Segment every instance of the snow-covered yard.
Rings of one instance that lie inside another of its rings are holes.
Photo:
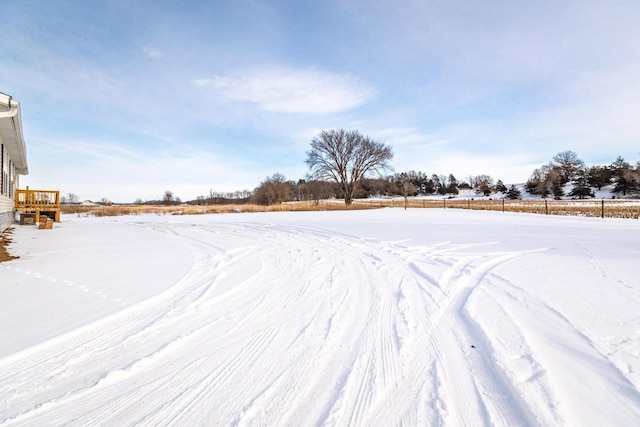
[[[451,425],[497,425],[640,426],[640,221],[543,216],[478,211],[385,209],[366,211],[91,218],[66,217],[50,231],[16,226],[10,250],[21,258],[0,265],[0,425]]]

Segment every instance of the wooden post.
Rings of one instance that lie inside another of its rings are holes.
[[[545,212],[547,216],[548,214],[548,202],[545,198]]]
[[[502,212],[505,212],[505,199],[502,199]]]
[[[602,199],[601,202],[601,218],[605,218],[604,200],[605,199]]]

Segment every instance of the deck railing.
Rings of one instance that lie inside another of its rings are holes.
[[[41,210],[52,209],[59,209],[60,205],[60,198],[59,191],[51,190],[32,190],[28,188],[25,190],[16,190],[15,205],[16,209],[37,209]]]

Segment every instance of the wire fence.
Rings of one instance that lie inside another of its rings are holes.
[[[369,207],[424,208],[458,209],[529,213],[552,215],[567,215],[589,217],[614,218],[625,218],[640,219],[640,200],[620,200],[616,199],[606,200],[548,200],[544,199],[538,200],[484,200],[462,199],[436,199],[416,198],[396,199],[363,199],[355,200],[353,204],[363,204]]]

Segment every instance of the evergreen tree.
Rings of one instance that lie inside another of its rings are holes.
[[[633,187],[633,183],[629,181],[630,176],[629,172],[632,170],[632,166],[621,157],[620,156],[612,163],[611,168],[613,181],[615,185],[612,192],[616,194],[622,193],[623,196],[627,194]]]
[[[450,174],[448,178],[448,180],[447,191],[446,189],[447,194],[457,194],[459,193],[458,186],[458,182],[454,175]]]
[[[555,200],[560,200],[565,194],[565,193],[562,182],[560,182],[562,181],[552,182],[552,186],[551,190]]]
[[[610,167],[606,166],[592,166],[587,169],[587,183],[592,187],[596,187],[599,191],[604,186],[611,184],[612,180],[612,171]]]
[[[507,192],[508,190],[503,181],[499,179],[497,182],[495,187],[496,191],[503,193],[503,194]]]
[[[573,188],[569,195],[569,196],[574,197],[578,197],[579,199],[583,199],[587,197],[596,197],[592,190],[588,182],[586,170],[582,169],[584,170],[579,171],[577,175],[573,181]]]
[[[513,185],[505,192],[507,198],[513,200],[521,199],[521,191]]]

